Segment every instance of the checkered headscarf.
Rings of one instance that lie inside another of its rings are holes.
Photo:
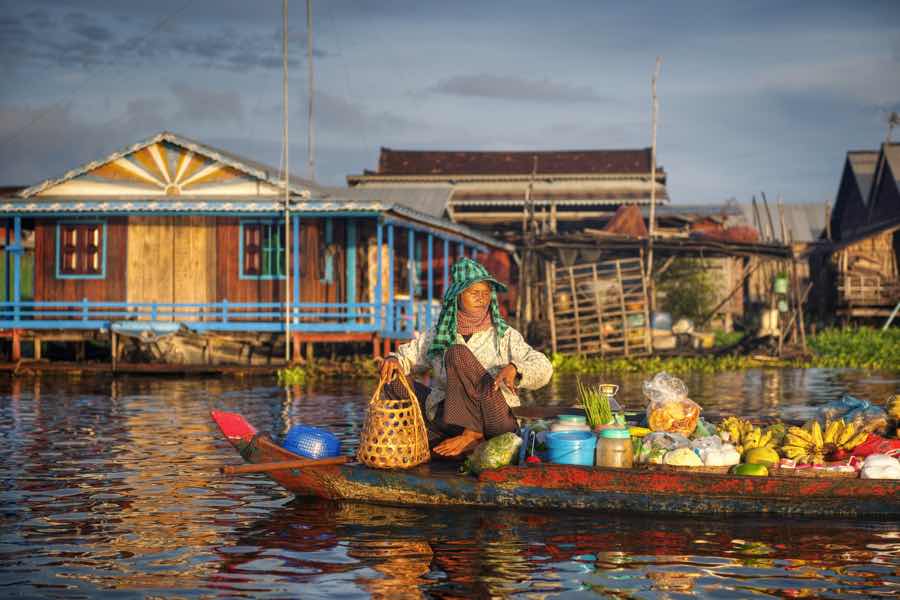
[[[483,265],[471,258],[463,258],[455,263],[451,269],[451,279],[450,284],[444,295],[442,307],[437,323],[435,335],[427,352],[428,358],[436,358],[441,357],[446,349],[455,342],[457,331],[458,296],[464,290],[474,283],[486,281],[492,284],[490,310],[492,320],[498,339],[504,335],[508,327],[500,313],[496,294],[497,290],[505,292],[507,287],[493,278]]]

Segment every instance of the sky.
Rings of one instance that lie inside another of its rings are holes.
[[[876,149],[886,136],[888,113],[900,110],[900,1],[730,2],[473,1],[313,0],[314,134],[315,179],[326,185],[344,185],[346,175],[377,169],[379,148],[447,150],[560,150],[641,148],[651,146],[651,80],[657,56],[662,58],[659,81],[658,162],[666,171],[672,204],[744,202],[761,193],[790,202],[833,202],[847,150]],[[157,0],[153,2],[0,0],[0,186],[34,184],[167,130],[277,167],[282,161],[282,3],[278,0]],[[291,173],[308,177],[309,88],[306,55],[306,1],[289,1],[289,152]]]

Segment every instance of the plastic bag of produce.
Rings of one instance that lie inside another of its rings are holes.
[[[517,455],[519,448],[522,444],[522,439],[515,433],[508,432],[492,438],[478,445],[472,453],[466,460],[463,466],[464,471],[477,475],[487,469],[495,469],[512,464]]]
[[[820,423],[820,425],[824,425],[826,421],[832,421],[842,418],[851,411],[858,409],[866,409],[871,405],[867,400],[862,400],[848,394],[845,394],[838,400],[830,402],[820,407],[817,412],[815,417]]]
[[[886,412],[882,407],[872,405],[865,408],[855,409],[845,414],[842,418],[847,424],[852,423],[855,427],[857,431],[864,431],[881,435],[886,434],[888,427],[888,416]]]
[[[698,452],[704,466],[732,466],[740,463],[741,457],[734,446],[725,442],[718,448],[715,447],[701,448]]]
[[[860,478],[871,479],[900,479],[900,462],[895,458],[881,454],[874,454],[866,458],[860,473]]]
[[[691,435],[696,427],[701,407],[687,397],[688,391],[684,383],[679,379],[665,372],[660,372],[650,380],[644,382],[643,391],[649,402],[646,412],[648,425],[651,430],[677,433],[687,436]]]
[[[703,466],[703,463],[700,457],[690,448],[677,448],[666,453],[662,462],[667,465],[678,466],[686,466],[690,467]]]

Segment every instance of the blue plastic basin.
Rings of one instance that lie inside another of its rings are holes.
[[[324,429],[303,425],[294,425],[289,430],[282,444],[284,448],[301,456],[314,459],[336,456],[340,455],[340,441],[335,435]]]
[[[592,431],[556,431],[545,434],[548,448],[548,457],[551,463],[593,466],[594,462],[594,456],[596,444],[596,438]]]

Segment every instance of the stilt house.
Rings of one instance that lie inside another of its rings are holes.
[[[831,248],[831,264],[836,285],[837,314],[847,319],[888,316],[900,300],[900,273],[897,268],[900,255],[900,155],[900,144],[884,144],[880,151],[848,152],[827,236],[835,243]]]
[[[9,264],[10,294],[0,302],[0,330],[17,338],[33,338],[38,356],[42,339],[86,340],[121,335],[153,340],[181,332],[200,339],[203,361],[225,361],[215,353],[215,341],[226,340],[278,356],[288,331],[294,343],[372,341],[407,339],[432,325],[453,259],[463,256],[482,257],[492,250],[511,250],[508,246],[470,228],[379,197],[349,198],[298,178],[290,179],[288,203],[278,170],[166,131],[121,151],[0,199],[0,217],[10,235],[4,249]],[[26,254],[33,253],[33,298],[24,297]],[[183,353],[165,359],[186,362],[196,361]]]

